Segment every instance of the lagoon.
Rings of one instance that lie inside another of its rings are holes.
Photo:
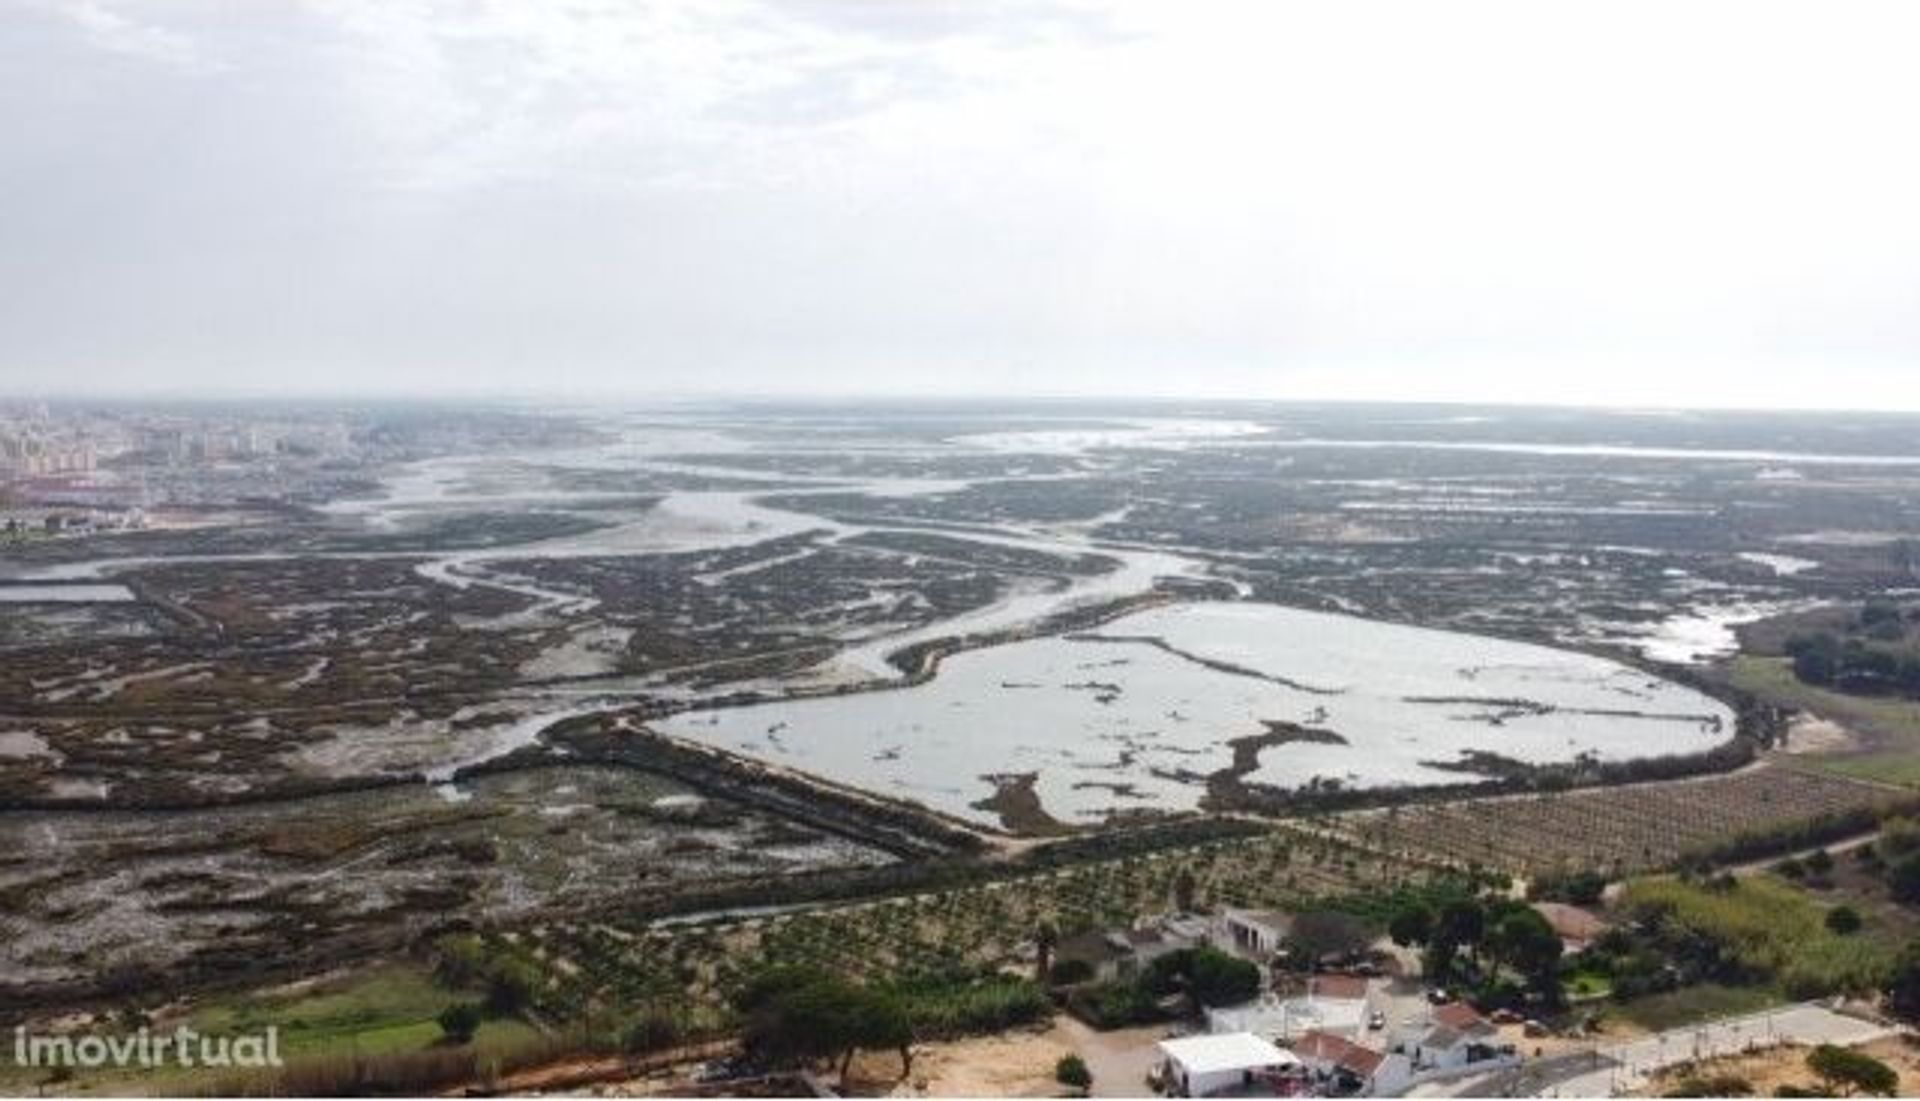
[[[1209,774],[1232,766],[1234,740],[1269,734],[1273,722],[1317,731],[1311,739],[1264,746],[1248,781],[1288,788],[1332,780],[1349,787],[1444,784],[1474,778],[1458,770],[1469,754],[1486,753],[1535,764],[1566,762],[1584,754],[1608,761],[1701,752],[1732,736],[1731,711],[1712,697],[1605,658],[1529,644],[1251,602],[1197,602],[1143,610],[1082,634],[1024,640],[946,658],[934,679],[911,687],[683,713],[659,723],[662,732],[787,765],[988,824],[999,817],[979,804],[997,789],[993,777],[1031,773],[1043,810],[1062,821],[1088,824],[1125,809],[1192,810],[1200,804]]]

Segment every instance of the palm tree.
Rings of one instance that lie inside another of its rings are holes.
[[[1054,953],[1059,941],[1059,931],[1052,921],[1043,919],[1034,929],[1033,938],[1036,951],[1036,980],[1044,984],[1051,971]]]
[[[1193,912],[1197,883],[1191,868],[1182,867],[1176,876],[1173,886],[1175,909],[1183,913]]]

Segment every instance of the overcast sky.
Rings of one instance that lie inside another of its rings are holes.
[[[19,391],[373,391],[1012,393],[1598,401],[1632,404],[1920,406],[1920,6],[1829,3],[1142,4],[906,0],[642,3],[607,0],[0,0],[0,389]]]

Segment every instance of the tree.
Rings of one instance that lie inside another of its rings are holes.
[[[1920,1019],[1920,940],[1910,941],[1899,955],[1888,976],[1885,992],[1888,1006],[1895,1014],[1910,1020]]]
[[[1033,937],[1036,954],[1036,980],[1045,983],[1051,971],[1054,953],[1059,943],[1059,934],[1057,926],[1051,921],[1043,920],[1035,928]]]
[[[1183,989],[1203,1006],[1216,1007],[1246,1002],[1258,995],[1262,986],[1262,973],[1256,965],[1229,955],[1215,948],[1205,946],[1175,951],[1154,959],[1141,976],[1138,985],[1149,997],[1162,997]]]
[[[1289,959],[1301,967],[1311,967],[1324,958],[1350,956],[1366,950],[1374,941],[1375,933],[1360,919],[1352,915],[1336,911],[1310,911],[1297,916],[1285,940]]]
[[[1839,640],[1832,634],[1825,631],[1810,635],[1797,635],[1789,638],[1785,645],[1785,651],[1791,657],[1795,674],[1803,682],[1818,685],[1830,684],[1834,679],[1839,663]]]
[[[526,963],[513,959],[501,959],[491,962],[487,976],[485,1010],[496,1016],[508,1016],[519,1013],[530,1003],[537,986],[537,975]]]
[[[910,1015],[905,1005],[898,997],[882,992],[862,991],[855,1004],[853,1025],[847,1038],[850,1048],[843,1059],[841,1072],[843,1079],[853,1048],[897,1051],[901,1058],[903,1078],[911,1076],[914,1034]]]
[[[477,985],[485,978],[489,957],[485,944],[478,936],[466,934],[444,937],[436,945],[435,980],[445,986],[461,988]]]
[[[1807,1065],[1828,1090],[1850,1095],[1857,1091],[1880,1096],[1890,1096],[1898,1089],[1898,1074],[1887,1064],[1857,1051],[1824,1043],[1807,1055]]]
[[[1564,950],[1563,942],[1543,916],[1531,908],[1516,908],[1501,915],[1489,930],[1486,942],[1490,972],[1497,971],[1502,964],[1510,966],[1524,976],[1531,987],[1549,1002],[1558,1003],[1560,996],[1559,963]]]
[[[1056,1081],[1067,1088],[1083,1092],[1091,1088],[1092,1078],[1089,1068],[1079,1055],[1070,1054],[1061,1057],[1056,1063],[1055,1072]]]
[[[1427,943],[1433,932],[1435,919],[1433,912],[1424,905],[1416,903],[1401,909],[1392,916],[1388,929],[1390,937],[1395,944],[1405,948]]]
[[[1195,950],[1189,975],[1189,989],[1196,1001],[1209,1008],[1244,1003],[1259,995],[1263,984],[1260,969],[1255,965],[1211,948]]]
[[[437,1022],[444,1036],[453,1043],[462,1044],[470,1042],[482,1024],[483,1014],[479,1006],[470,1002],[457,1002],[447,1006],[437,1015]]]
[[[1900,902],[1909,905],[1920,904],[1920,852],[1909,852],[1893,864],[1888,870],[1887,879],[1890,891],[1894,898]]]
[[[1887,624],[1899,625],[1902,620],[1900,609],[1895,605],[1882,601],[1871,601],[1862,608],[1859,619],[1861,625],[1866,628]]]
[[[1828,930],[1836,934],[1844,936],[1858,932],[1863,924],[1860,914],[1851,906],[1841,905],[1830,909],[1825,916],[1825,924]]]
[[[1195,898],[1197,890],[1197,881],[1191,869],[1183,866],[1176,875],[1173,886],[1175,909],[1184,913],[1193,911],[1195,907]]]
[[[1450,902],[1440,910],[1435,924],[1434,939],[1460,946],[1472,946],[1480,943],[1485,931],[1486,913],[1481,904],[1475,900],[1467,899]]]
[[[913,1032],[910,1016],[900,998],[883,991],[855,985],[811,968],[785,966],[766,969],[748,981],[734,996],[734,1006],[746,1017],[742,1041],[747,1050],[774,1065],[795,1065],[828,1058],[836,1059],[843,1079],[853,1056],[860,1049],[893,1049],[900,1052],[904,1074],[911,1074]]]
[[[795,966],[774,966],[755,974],[733,995],[733,1005],[744,1016],[743,1045],[747,1051],[773,1065],[786,1066],[818,1059],[844,1050],[846,1033],[845,1006],[850,999],[850,987],[814,968]]]
[[[1910,817],[1895,817],[1883,823],[1879,846],[1888,857],[1897,857],[1920,851],[1920,822]]]
[[[1461,948],[1469,948],[1477,959],[1480,943],[1484,935],[1486,915],[1482,906],[1475,900],[1465,899],[1447,903],[1438,913],[1428,940],[1424,966],[1430,978],[1443,980],[1453,972],[1455,961]]]

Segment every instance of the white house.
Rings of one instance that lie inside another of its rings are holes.
[[[1409,1054],[1418,1072],[1449,1070],[1501,1058],[1498,1031],[1475,1010],[1465,1003],[1457,1002],[1439,1007],[1433,1011],[1426,1026],[1401,1041],[1400,1047]]]
[[[1404,1053],[1373,1050],[1345,1037],[1326,1032],[1308,1031],[1293,1041],[1292,1047],[1324,1094],[1329,1095],[1374,1097],[1394,1096],[1406,1089],[1415,1074],[1412,1060]]]
[[[1286,1092],[1280,1083],[1304,1073],[1299,1057],[1261,1038],[1245,1032],[1195,1036],[1162,1041],[1157,1045],[1162,1056],[1161,1075],[1165,1090],[1170,1096],[1202,1098],[1233,1091],[1251,1091],[1260,1086],[1270,1087],[1276,1094]]]

